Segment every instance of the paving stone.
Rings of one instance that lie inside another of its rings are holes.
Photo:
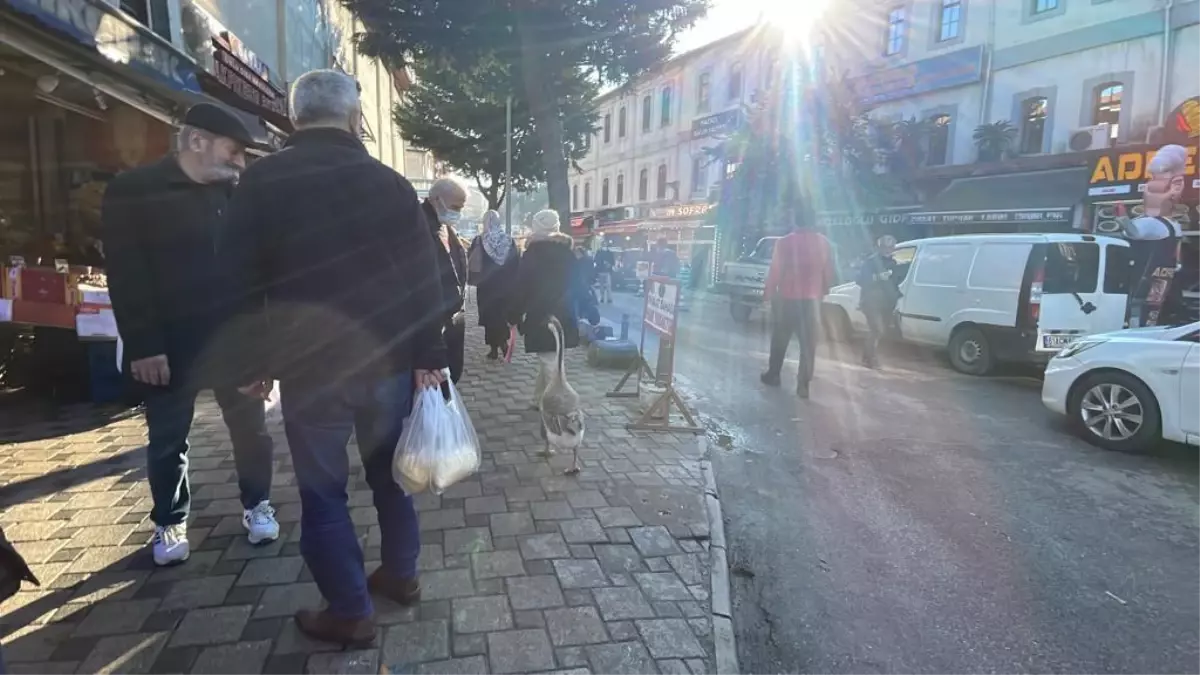
[[[293,618],[289,617],[281,621],[281,626],[275,639],[273,654],[305,654],[317,652],[332,651],[339,649],[339,645],[315,640],[302,633],[296,626]]]
[[[598,521],[594,519],[578,519],[560,522],[560,526],[564,539],[569,543],[581,544],[588,543],[608,543],[608,537]]]
[[[638,675],[646,673],[653,673],[657,671],[656,665],[645,647],[640,642],[632,641],[588,646],[586,649],[593,672],[617,675],[625,674]]]
[[[74,631],[74,637],[84,637],[114,635],[124,633],[133,633],[139,631],[146,620],[158,607],[160,600],[148,599],[104,603],[95,605]]]
[[[554,653],[545,630],[527,629],[492,633],[488,634],[488,652],[493,673],[527,673],[548,670],[555,668]]]
[[[685,663],[693,675],[707,675],[714,670],[709,668],[706,661],[702,659],[686,659]]]
[[[707,654],[696,638],[688,621],[681,619],[636,620],[635,624],[651,654],[656,658],[679,658],[702,657]]]
[[[599,508],[608,506],[608,503],[603,494],[595,490],[578,490],[566,492],[566,497],[571,506],[575,508]]]
[[[654,601],[652,604],[657,618],[682,618],[683,614],[679,608],[677,603],[668,601]]]
[[[85,550],[69,567],[69,572],[80,573],[90,573],[106,571],[118,571],[126,568],[134,556],[145,551],[145,546],[103,546]],[[40,580],[46,583],[45,578],[38,575]]]
[[[31,675],[69,675],[74,673],[81,667],[78,661],[38,661],[36,662],[28,662],[7,664],[9,673],[16,675],[26,674]]]
[[[314,654],[308,657],[304,672],[311,675],[324,675],[328,674],[347,675],[375,675],[379,673],[380,652],[376,649],[323,653]]]
[[[542,609],[561,606],[565,603],[557,576],[525,576],[508,578],[507,582],[508,594],[514,610],[523,610]]]
[[[586,667],[588,662],[586,652],[583,646],[574,646],[570,647],[556,647],[554,651],[557,663],[560,668],[567,668]]]
[[[428,600],[433,600],[471,596],[475,593],[470,570],[468,569],[451,569],[425,573],[421,575],[422,598]]]
[[[108,572],[92,575],[80,584],[69,602],[94,603],[105,601],[132,600],[137,591],[144,585],[150,574],[146,571],[136,570],[128,570],[120,572]]]
[[[600,643],[608,640],[608,635],[598,613],[594,607],[573,607],[547,610],[544,614],[547,631],[553,644],[557,646],[568,646]]]
[[[635,626],[632,621],[610,621],[606,624],[610,636],[612,640],[617,641],[638,640],[639,636]]]
[[[683,616],[690,618],[699,617],[708,615],[708,613],[700,603],[695,601],[682,601],[677,603]]]
[[[444,534],[444,554],[468,554],[493,550],[491,532],[488,527],[478,527],[476,528],[469,528],[446,530]]]
[[[563,589],[589,588],[609,585],[608,581],[596,560],[590,559],[579,560],[575,559],[567,560],[554,560],[553,564]]]
[[[540,487],[532,486],[519,486],[517,487],[505,488],[504,492],[509,502],[528,502],[541,501],[545,500],[545,493]]]
[[[649,572],[651,573],[637,573],[633,575],[638,584],[651,600],[692,600],[692,594],[674,573],[667,572],[659,573]]]
[[[571,589],[564,591],[564,598],[568,607],[589,606],[594,606],[593,597],[589,589]]]
[[[481,495],[481,484],[475,480],[470,480],[457,483],[451,486],[441,495],[443,499],[461,499],[473,497],[477,497]]]
[[[624,527],[637,527],[643,524],[630,507],[604,507],[594,509],[594,515],[603,528]]]
[[[530,504],[532,515],[535,520],[569,520],[577,518],[571,504],[565,501],[542,501],[540,502],[533,502]]]
[[[434,675],[483,675],[489,672],[487,666],[485,658],[481,656],[472,656],[474,657],[459,658],[433,662],[419,665],[416,673]]]
[[[158,608],[161,610],[190,609],[219,605],[223,603],[236,578],[232,576],[211,576],[194,579],[182,580],[172,583],[169,591]]]
[[[247,586],[289,584],[297,581],[304,566],[304,562],[301,556],[286,556],[276,558],[252,560],[247,562],[236,582],[236,586]]]
[[[439,509],[420,512],[419,524],[420,531],[441,530],[459,528],[466,526],[463,508]]]
[[[197,609],[189,611],[173,634],[168,647],[177,647],[216,644],[235,641],[240,637],[253,609],[249,606],[234,606]]]
[[[641,554],[646,557],[667,555],[679,553],[679,548],[667,528],[662,526],[648,526],[650,527],[632,528],[628,530],[634,545]]]
[[[316,584],[310,582],[268,587],[263,593],[259,603],[255,607],[254,618],[265,618],[283,616],[293,616],[297,610],[316,608],[322,601],[322,597]]]
[[[486,654],[487,648],[487,636],[483,634],[468,634],[466,635],[455,635],[453,639],[453,652],[456,657],[460,657],[479,654]]]
[[[79,674],[112,675],[142,675],[149,673],[160,653],[167,644],[168,633],[135,633],[128,635],[115,635],[111,638],[104,638],[97,643],[95,648],[79,667]],[[10,651],[7,644],[4,651]]]
[[[525,571],[520,553],[516,551],[496,551],[471,554],[472,566],[476,579],[485,579],[497,577],[507,577],[524,575]]]
[[[528,512],[515,512],[511,513],[490,514],[490,526],[493,536],[510,536],[534,534],[535,530],[532,517]]]
[[[280,633],[285,623],[285,619],[280,617],[268,619],[252,620],[247,623],[241,635],[240,641],[246,641],[251,642],[261,640],[274,640]]]
[[[691,675],[691,671],[682,659],[662,659],[657,662],[660,673],[664,675]]]
[[[693,585],[702,583],[705,577],[699,557],[693,554],[681,554],[677,555],[668,556],[667,560],[670,566],[685,584],[689,585]]]
[[[645,559],[646,564],[651,572],[667,572],[671,569],[666,557],[650,557]]]
[[[593,590],[593,595],[603,617],[607,621],[654,618],[655,614],[653,608],[638,587],[621,587],[619,588],[597,588]]]
[[[541,611],[535,610],[514,611],[515,628],[545,628],[545,619]]]
[[[382,644],[381,665],[390,672],[405,672],[411,669],[411,665],[423,662],[446,659],[450,657],[449,642],[449,626],[447,621],[441,620],[421,621],[391,627],[386,630]]]
[[[452,604],[453,628],[458,633],[468,633],[491,632],[507,630],[513,627],[513,619],[509,606],[508,598],[504,595],[479,597],[455,599]]]
[[[466,515],[481,514],[493,514],[504,513],[508,511],[507,501],[503,495],[496,496],[476,497],[466,498],[464,506],[464,510]]]
[[[194,646],[169,648],[163,650],[148,672],[170,674],[191,672],[192,666],[200,654],[201,648]]]
[[[710,637],[712,631],[712,627],[708,616],[693,618],[687,620],[696,636],[701,639],[707,641]]]
[[[228,673],[232,674],[260,672],[271,650],[271,641],[242,642],[206,648],[201,652],[192,669],[195,673],[212,674]]]
[[[527,561],[543,559],[562,558],[570,557],[570,551],[561,535],[556,532],[549,534],[528,535],[518,538],[521,553],[523,558]]]

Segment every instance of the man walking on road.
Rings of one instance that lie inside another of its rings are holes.
[[[435,244],[414,189],[407,180],[369,155],[360,139],[361,107],[355,80],[335,70],[317,70],[298,77],[291,90],[291,108],[296,130],[283,150],[258,161],[245,173],[230,210],[230,229],[236,254],[229,265],[240,314],[224,345],[232,375],[248,385],[274,377],[279,380],[282,412],[302,503],[300,550],[329,607],[296,612],[296,627],[311,638],[347,645],[369,645],[376,633],[370,591],[408,606],[420,600],[417,564],[420,545],[418,521],[412,500],[392,479],[392,461],[416,388],[439,387],[447,361],[441,334],[445,317]],[[345,448],[354,433],[381,530],[382,567],[366,578],[363,553],[348,508],[347,485],[351,472]]]
[[[860,289],[860,308],[866,319],[868,334],[864,337],[862,362],[867,368],[876,369],[880,367],[878,348],[883,335],[889,331],[897,332],[895,313],[900,293],[895,276],[896,262],[891,258],[897,243],[895,237],[886,234],[876,241],[876,251],[866,257],[861,264],[856,282]]]
[[[248,130],[234,114],[214,104],[199,104],[189,110],[179,133],[179,152],[156,163],[120,174],[107,185],[102,212],[109,289],[124,347],[124,370],[144,398],[148,429],[148,475],[153,502],[151,518],[156,527],[152,546],[155,565],[169,565],[185,561],[190,555],[186,526],[190,503],[187,451],[196,397],[199,391],[212,386],[231,438],[249,539],[254,544],[275,540],[280,530],[269,502],[273,445],[266,428],[263,398],[247,396],[213,379],[213,364],[207,359],[222,316],[221,274],[226,246],[220,227],[236,178],[245,165],[244,148],[253,142]]]
[[[807,203],[798,196],[792,196],[785,217],[791,218],[793,231],[776,242],[764,292],[764,299],[770,303],[773,323],[768,370],[761,375],[761,381],[768,386],[780,386],[780,374],[787,350],[793,336],[798,336],[801,348],[797,395],[806,400],[809,396],[809,387],[814,371],[820,316],[820,302],[833,283],[832,253],[828,240],[812,228],[814,217]]]
[[[443,310],[445,324],[443,333],[452,381],[458,383],[464,369],[466,324],[464,311],[468,266],[467,255],[456,232],[467,198],[467,188],[457,180],[447,176],[434,181],[422,206],[422,210],[436,242],[437,263],[441,274],[442,293],[445,306]]]

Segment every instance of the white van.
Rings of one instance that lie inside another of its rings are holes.
[[[1066,345],[1084,335],[1119,330],[1124,326],[1129,291],[1131,258],[1129,244],[1121,238],[1079,234],[988,234],[932,238],[899,243],[894,254],[902,296],[897,305],[902,340],[947,349],[952,366],[963,373],[985,375],[997,362],[1046,361]],[[859,307],[859,288],[855,282],[834,287],[824,300],[823,319],[833,333],[844,335],[866,330],[866,319]]]

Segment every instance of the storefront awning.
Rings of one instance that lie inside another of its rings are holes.
[[[956,179],[944,190],[933,198],[922,211],[910,215],[910,222],[930,225],[976,223],[1071,222],[1073,206],[1080,203],[1086,193],[1089,171],[1084,167]]]

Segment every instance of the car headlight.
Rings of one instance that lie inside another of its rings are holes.
[[[1104,342],[1103,340],[1079,340],[1068,345],[1061,350],[1054,358],[1069,358],[1075,356]]]

